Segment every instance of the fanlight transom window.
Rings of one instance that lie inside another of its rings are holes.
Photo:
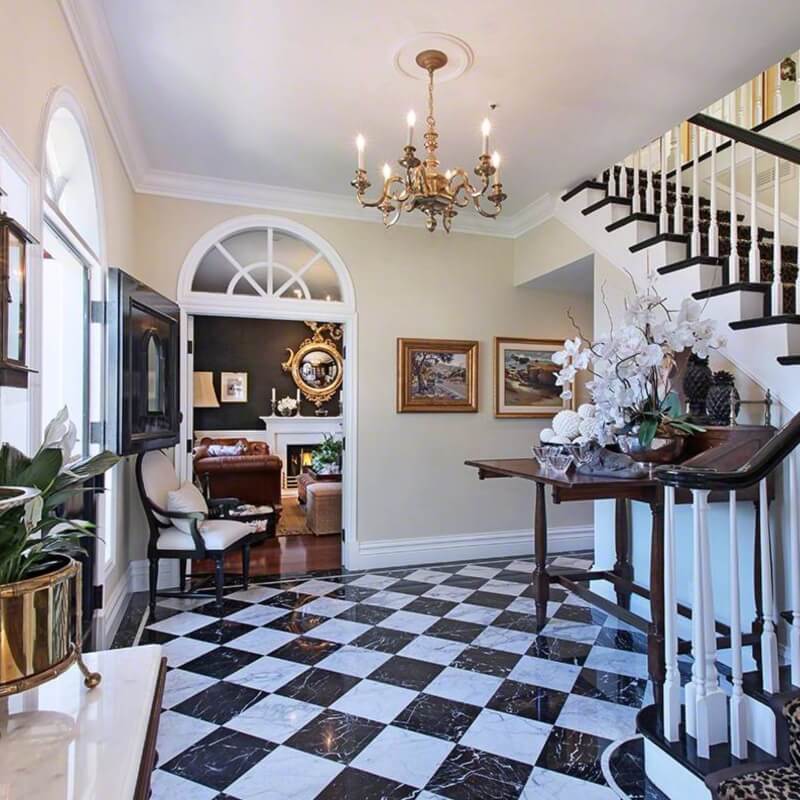
[[[275,227],[260,227],[237,231],[219,240],[208,249],[199,262],[192,280],[191,291],[196,292],[288,300],[310,300],[341,302],[343,297],[337,272],[321,250],[293,233]]]

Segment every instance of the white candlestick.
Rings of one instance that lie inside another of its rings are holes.
[[[481,128],[482,132],[482,154],[489,154],[489,137],[491,129],[491,124],[488,118],[484,118]]]
[[[272,387],[271,396],[271,400],[274,404],[276,400],[276,391],[275,387]]]
[[[407,117],[408,133],[407,146],[413,146],[414,129],[416,121],[416,117],[415,112],[412,110],[408,112]]]
[[[296,401],[299,408],[300,401],[301,399],[299,387],[296,392]]]
[[[364,170],[364,162],[365,140],[363,135],[359,134],[356,138],[356,144],[358,155],[358,170]]]

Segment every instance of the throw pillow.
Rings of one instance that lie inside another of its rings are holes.
[[[233,445],[208,445],[208,454],[213,457],[232,456],[238,456],[244,454],[245,449],[240,442]]]
[[[184,482],[178,490],[168,492],[167,498],[167,511],[187,513],[192,512],[201,512],[206,515],[208,514],[208,507],[205,499],[197,487],[192,482]],[[187,533],[191,532],[191,520],[176,519],[171,521],[175,527]]]

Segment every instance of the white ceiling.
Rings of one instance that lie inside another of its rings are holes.
[[[461,77],[438,87],[437,106],[442,166],[473,166],[479,145],[479,126],[490,102],[500,104],[494,116],[495,145],[504,157],[508,214],[519,211],[541,196],[590,175],[737,86],[800,45],[800,20],[796,0],[702,0],[673,0],[669,2],[548,0],[407,0],[399,5],[357,0],[61,0],[81,23],[81,35],[94,49],[96,84],[105,89],[111,116],[125,129],[119,136],[142,184],[181,185],[182,174],[284,188],[296,199],[306,192],[326,193],[356,206],[349,185],[355,165],[354,135],[360,131],[367,137],[367,165],[377,179],[382,162],[400,156],[407,109],[424,115],[424,84],[399,74],[392,59],[406,40],[426,31],[441,31],[464,39],[474,52],[474,65]]]

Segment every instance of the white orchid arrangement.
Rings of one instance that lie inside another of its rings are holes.
[[[681,412],[677,395],[671,389],[671,376],[675,368],[677,355],[688,349],[702,358],[725,343],[718,334],[716,322],[702,317],[702,305],[691,298],[685,299],[677,312],[670,311],[651,282],[645,291],[637,293],[625,303],[624,325],[615,329],[612,318],[610,336],[595,342],[583,342],[579,336],[564,342],[564,349],[554,354],[553,360],[560,368],[555,382],[562,387],[562,397],[571,398],[577,373],[588,371],[592,377],[586,384],[594,405],[594,414],[584,422],[580,434],[603,445],[613,443],[617,435],[636,433],[643,447],[648,447],[656,436],[690,435],[702,429],[690,422]]]
[[[281,413],[288,411],[293,412],[297,409],[298,405],[297,400],[289,396],[285,396],[278,401],[277,406],[277,410]]]

